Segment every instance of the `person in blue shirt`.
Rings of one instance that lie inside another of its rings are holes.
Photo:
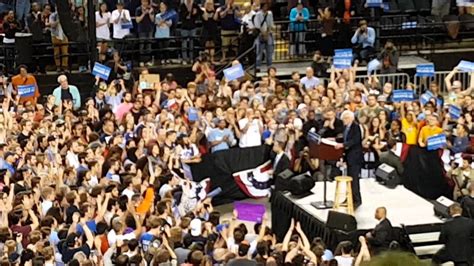
[[[160,13],[156,14],[155,20],[156,28],[155,34],[155,38],[161,40],[157,43],[159,44],[159,49],[166,49],[169,45],[169,39],[171,35],[170,31],[172,24],[172,19],[173,13],[168,8],[166,2],[160,2]],[[168,62],[165,50],[158,54],[159,59],[161,59],[161,64],[169,63]]]
[[[374,54],[375,50],[374,46],[375,42],[376,34],[374,28],[368,27],[366,19],[359,22],[359,26],[351,40],[352,44],[355,45],[354,50],[354,60],[356,60],[368,62],[371,55]]]
[[[208,140],[210,144],[211,148],[211,152],[213,153],[220,150],[225,150],[236,144],[236,141],[233,133],[230,129],[226,128],[226,122],[224,119],[220,119],[217,125],[219,127],[212,129],[209,133]]]
[[[306,54],[305,45],[306,23],[309,19],[310,14],[308,9],[304,7],[302,3],[298,2],[297,6],[291,9],[289,16],[290,24],[290,55],[293,56],[298,55],[302,55]]]
[[[2,169],[5,169],[9,171],[12,176],[15,172],[15,167],[13,166],[16,160],[16,155],[12,152],[7,152],[4,157],[4,161],[2,165]]]
[[[466,125],[458,124],[456,128],[456,135],[451,143],[448,140],[448,147],[450,150],[452,154],[462,153],[466,152],[467,149],[470,145],[468,134],[468,129]]]

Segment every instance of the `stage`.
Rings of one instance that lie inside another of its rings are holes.
[[[390,189],[378,183],[372,179],[360,179],[362,200],[363,204],[359,208],[355,210],[355,215],[358,225],[358,230],[368,230],[374,228],[377,222],[374,218],[375,209],[382,206],[387,208],[387,215],[393,226],[402,226],[400,225],[411,226],[425,224],[442,223],[443,221],[434,215],[433,204],[400,185],[394,189]],[[313,195],[300,199],[291,199],[295,204],[315,217],[322,222],[326,223],[329,210],[319,210],[309,204],[313,201],[323,201],[323,182],[317,182],[312,191]],[[327,184],[327,200],[334,200],[335,190],[335,181]]]
[[[416,234],[432,232],[439,232],[439,228],[443,221],[434,215],[433,204],[407,189],[401,185],[393,189],[388,188],[371,179],[362,179],[360,182],[362,199],[363,203],[355,212],[355,216],[357,223],[357,230],[352,232],[343,233],[329,229],[326,225],[327,218],[329,210],[319,210],[312,206],[310,202],[323,201],[323,182],[317,182],[315,186],[312,190],[313,194],[303,198],[298,199],[287,193],[276,192],[272,201],[272,216],[273,227],[278,238],[283,237],[289,225],[289,221],[293,217],[301,222],[306,233],[312,238],[317,236],[322,237],[328,245],[332,247],[342,240],[355,240],[358,236],[374,228],[377,222],[374,217],[375,209],[382,206],[387,208],[387,214],[393,226],[398,228],[399,235],[405,235],[405,241],[410,242],[405,244],[412,244],[407,234]],[[335,181],[327,184],[327,200],[334,200],[335,190]]]

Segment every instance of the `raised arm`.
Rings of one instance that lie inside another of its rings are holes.
[[[90,249],[92,249],[94,244],[94,239],[93,235],[91,231],[87,225],[84,218],[83,217],[80,223],[82,227],[87,240],[86,239],[86,244],[88,245]]]
[[[361,244],[361,248],[358,256],[357,257],[354,265],[357,266],[361,265],[361,263],[365,261],[369,261],[371,258],[370,252],[369,252],[367,244],[365,239],[362,235],[361,237],[360,235],[359,240]]]
[[[295,220],[293,219],[291,219],[291,223],[289,228],[285,236],[282,245],[283,243],[282,251],[288,251],[289,242],[290,242],[293,230],[294,230],[295,222]]]
[[[454,76],[458,71],[459,70],[458,67],[454,67],[451,72],[447,75],[444,81],[445,83],[446,88],[448,91],[448,92],[452,90],[452,79]]]

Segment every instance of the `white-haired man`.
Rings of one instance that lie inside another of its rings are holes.
[[[81,97],[79,91],[77,87],[68,83],[68,79],[66,75],[60,75],[57,80],[60,85],[60,86],[56,88],[53,92],[53,94],[55,97],[55,105],[59,106],[60,105],[64,103],[62,102],[68,101],[72,101],[74,110],[80,109],[81,105]]]
[[[336,144],[336,148],[339,149],[344,148],[345,152],[344,159],[347,164],[347,175],[352,177],[352,191],[354,204],[355,208],[356,208],[362,204],[362,200],[360,192],[359,176],[363,163],[362,138],[360,127],[355,121],[354,113],[348,110],[346,110],[341,114],[341,118],[343,122],[344,126],[343,143]]]

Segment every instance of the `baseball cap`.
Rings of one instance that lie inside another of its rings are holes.
[[[192,236],[200,236],[202,232],[202,221],[200,219],[196,218],[197,219],[193,219],[190,224],[191,230],[191,232],[190,230]]]

